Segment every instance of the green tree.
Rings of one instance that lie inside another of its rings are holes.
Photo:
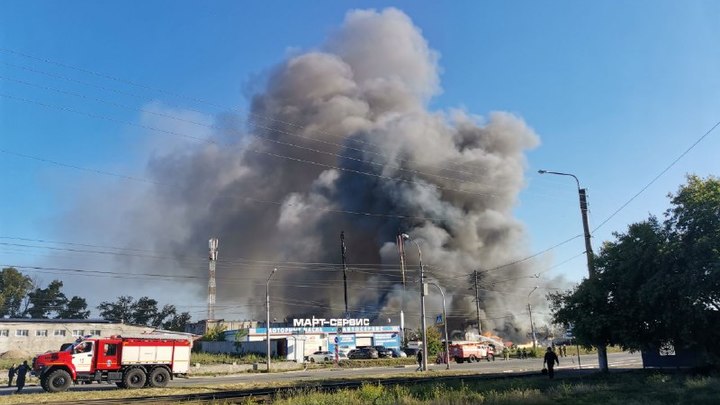
[[[192,316],[187,312],[182,312],[182,313],[174,315],[168,320],[162,324],[162,328],[166,330],[176,331],[180,332],[184,332],[186,326],[189,322]]]
[[[103,302],[97,307],[100,312],[100,316],[104,319],[113,320],[122,320],[127,323],[139,325],[144,325],[156,327],[160,327],[173,318],[177,313],[176,308],[172,305],[166,305],[159,310],[157,301],[146,296],[140,298],[136,301],[130,296],[121,296],[114,302]]]
[[[33,287],[33,282],[29,277],[22,274],[16,269],[12,267],[3,268],[0,274],[0,316],[8,316],[12,318],[18,318],[23,316],[23,302]]]
[[[77,296],[73,296],[61,310],[57,313],[57,318],[62,319],[89,319],[90,312],[87,308],[87,304],[85,299]]]
[[[235,332],[234,341],[234,347],[236,352],[240,352],[242,347],[242,344],[247,336],[249,332],[247,329],[240,329]]]
[[[140,325],[147,325],[158,326],[160,325],[154,325],[159,316],[158,309],[158,302],[155,300],[148,297],[141,297],[132,306],[132,323]]]
[[[207,329],[205,333],[200,340],[209,341],[224,341],[224,333],[227,329],[226,325],[218,324]]]
[[[123,321],[129,323],[133,323],[132,313],[134,308],[133,297],[131,296],[121,296],[114,302],[103,301],[96,307],[100,312],[100,316],[104,319],[108,320]]]
[[[443,344],[441,340],[441,335],[439,329],[433,326],[427,327],[425,338],[426,336],[428,354],[429,358],[436,356],[440,352],[444,350]],[[422,329],[420,328],[414,332],[418,339],[422,339]]]
[[[46,319],[57,314],[66,307],[68,300],[65,295],[61,290],[63,286],[63,282],[59,280],[54,280],[45,288],[37,288],[28,294],[30,306],[26,313],[32,318],[39,319]]]
[[[670,195],[672,207],[665,214],[666,219],[662,224],[653,216],[646,221],[630,225],[626,233],[616,233],[614,241],[605,243],[595,261],[597,276],[584,281],[572,291],[550,295],[554,321],[566,325],[573,324],[573,332],[580,343],[588,346],[590,342],[596,343],[617,344],[629,349],[641,349],[669,341],[675,344],[704,348],[711,354],[718,355],[717,342],[720,337],[720,302],[718,280],[720,269],[720,183],[714,176],[704,180],[690,175],[687,184],[680,187],[676,195]]]

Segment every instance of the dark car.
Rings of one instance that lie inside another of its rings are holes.
[[[415,357],[420,350],[421,349],[415,348],[407,348],[402,350],[406,353],[407,357]]]
[[[361,347],[363,348],[358,348],[351,350],[348,354],[348,359],[377,359],[379,356],[377,350],[371,347]]]
[[[393,356],[393,351],[390,349],[383,346],[373,346],[374,349],[377,350],[379,359],[380,358],[392,358]]]

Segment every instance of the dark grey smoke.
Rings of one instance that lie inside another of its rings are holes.
[[[182,146],[155,155],[148,164],[151,178],[174,187],[158,187],[131,203],[126,225],[161,249],[203,257],[208,237],[220,238],[217,314],[233,319],[263,318],[265,281],[272,267],[280,267],[272,282],[273,317],[279,319],[294,315],[341,316],[344,310],[339,234],[345,230],[350,270],[350,306],[352,314],[396,321],[401,296],[395,235],[404,231],[420,244],[429,274],[447,290],[454,325],[476,319],[474,299],[466,274],[476,269],[489,269],[527,255],[524,226],[511,216],[524,183],[525,151],[538,145],[538,137],[517,115],[496,111],[483,118],[461,110],[429,111],[428,101],[440,92],[438,57],[406,14],[393,8],[380,11],[350,11],[341,27],[317,50],[291,57],[270,71],[265,89],[253,97],[247,126],[240,129],[229,120],[222,120],[227,129],[209,134],[218,144]],[[538,281],[525,277],[535,272],[526,263],[484,273],[482,299],[484,330],[493,329],[510,338],[527,331],[527,294]],[[409,282],[406,295],[407,326],[418,325],[416,246],[407,244]],[[201,278],[183,287],[201,309],[205,301],[206,280]],[[208,266],[179,261],[174,273],[206,276]],[[428,315],[440,312],[439,295],[431,288]],[[353,215],[337,211],[383,214],[388,216]],[[286,263],[337,263],[333,266]]]

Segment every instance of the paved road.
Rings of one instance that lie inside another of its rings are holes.
[[[221,384],[253,383],[268,382],[324,380],[334,378],[349,378],[376,377],[386,375],[414,372],[415,366],[385,367],[346,369],[336,369],[330,368],[267,374],[251,373],[233,375],[209,377],[194,377],[186,379],[174,379],[168,387],[200,387]],[[499,359],[493,362],[484,361],[476,363],[450,364],[450,372],[459,370],[470,371],[480,374],[508,374],[534,372],[539,372],[542,367],[542,359],[513,359],[506,361]],[[612,353],[608,355],[610,369],[623,369],[642,368],[642,362],[639,353]],[[560,358],[560,366],[556,368],[558,377],[562,377],[562,371],[569,369],[578,369],[578,357],[570,357]],[[100,384],[74,385],[70,389],[74,391],[81,390],[117,390],[116,385]],[[583,369],[598,369],[597,355],[580,355],[580,362]],[[441,374],[446,371],[446,365],[430,364],[429,368],[435,373]],[[23,392],[30,393],[43,392],[39,386],[27,386]],[[8,395],[15,391],[11,388],[1,388],[0,395]]]

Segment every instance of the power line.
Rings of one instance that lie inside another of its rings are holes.
[[[0,80],[10,81],[33,87],[55,92],[101,103],[128,110],[140,112],[195,125],[204,127],[215,130],[222,130],[222,128],[179,117],[173,115],[135,107],[99,98],[42,85],[0,75]],[[399,165],[385,164],[361,159],[346,155],[320,150],[261,136],[256,134],[248,134],[255,138],[267,142],[271,142],[279,145],[288,146],[320,154],[323,154],[385,168],[393,168],[398,170],[451,181],[464,182],[478,186],[491,188],[492,186],[457,178],[405,168]],[[255,123],[251,120],[248,122],[253,122],[256,128],[260,128],[269,131],[303,139],[330,145],[340,148],[365,152],[370,152],[364,150],[347,147],[347,146],[310,137],[300,135],[287,131]],[[231,130],[231,134],[245,134],[235,130]],[[374,152],[373,153],[385,157],[385,155]]]
[[[689,147],[676,158],[655,177],[615,211],[592,230],[592,234],[607,223],[627,206],[636,198],[646,190],[668,171],[688,153],[719,126],[720,126],[720,121],[718,121]]]
[[[251,148],[245,150],[258,154],[263,154],[269,156],[296,162],[309,164],[320,167],[337,170],[358,175],[362,175],[397,182],[419,185],[420,186],[438,190],[451,191],[467,194],[499,198],[497,194],[476,192],[450,187],[445,187],[428,182],[392,177],[380,174],[326,164],[306,159],[298,158]],[[51,108],[82,115],[97,119],[100,119],[170,135],[182,137],[205,143],[219,145],[215,140],[200,138],[195,136],[177,132],[165,130],[147,125],[118,119],[106,116],[57,105],[45,103],[39,101],[11,95],[0,93],[0,97],[2,97],[31,104],[35,104],[47,108]]]
[[[340,144],[297,134],[272,127],[264,126],[259,123],[266,121],[276,122],[302,130],[310,129],[301,125],[266,116],[250,111],[239,110],[249,116],[248,122],[259,128],[296,137],[346,149],[380,156],[388,158],[388,156],[380,152],[357,148],[344,144]],[[182,121],[219,130],[222,129],[212,125],[208,125],[170,115],[137,108],[76,93],[6,77],[0,78],[30,86],[92,100],[109,105],[148,113],[168,118]],[[23,66],[2,62],[7,65],[18,68],[93,87],[145,100],[143,96],[85,82],[59,75]],[[420,164],[422,166],[475,176],[476,173],[449,168],[444,166],[428,164]],[[359,140],[355,138],[346,138],[340,135],[330,134],[323,131],[312,130],[316,133],[372,145],[372,143]],[[417,170],[400,168],[402,170],[423,173]],[[396,159],[400,162],[412,162],[407,159]],[[188,110],[203,114],[203,111],[189,109]],[[219,106],[231,110],[237,110],[231,107]],[[455,178],[451,178],[460,181],[469,181]],[[257,137],[261,139],[271,140],[267,138]],[[451,161],[446,163],[453,164]],[[363,161],[367,163],[373,162]]]
[[[75,70],[100,77],[127,85],[137,87],[143,89],[165,94],[203,104],[207,104],[216,108],[235,110],[234,109],[223,105],[217,104],[207,100],[192,96],[189,96],[175,92],[124,79],[104,73],[83,68],[68,64],[45,58],[35,56],[22,52],[6,48],[0,48],[0,52],[4,52],[14,54],[29,59],[41,61],[48,64],[52,64],[66,68]],[[306,129],[308,128],[296,123],[286,121],[256,113],[245,109],[246,114],[254,116],[300,129]],[[366,144],[377,147],[383,146],[375,144],[355,138],[351,138],[352,141],[362,144]],[[319,134],[343,138],[337,135],[328,133],[322,131],[315,131]],[[460,167],[461,164],[452,163]],[[483,168],[473,167],[477,170]],[[466,172],[469,174],[474,175],[474,173]],[[41,74],[42,71],[35,70]]]

